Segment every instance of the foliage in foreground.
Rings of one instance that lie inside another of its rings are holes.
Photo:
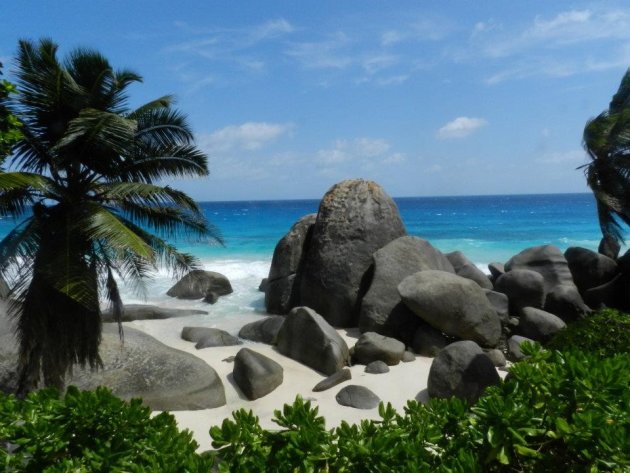
[[[9,96],[16,91],[15,85],[6,80],[0,78],[0,164],[1,166],[5,158],[10,153],[12,146],[22,137],[20,130],[21,125],[18,119],[6,108],[5,103]],[[0,75],[2,75],[2,63],[0,63]]]
[[[276,412],[276,421],[282,429],[275,431],[263,431],[253,413],[242,410],[233,413],[234,420],[226,419],[223,424],[210,430],[214,447],[218,448],[219,470],[225,472],[291,472],[295,471],[368,472],[412,471],[425,472],[461,472],[564,471],[568,472],[623,471],[630,469],[630,355],[624,354],[602,360],[593,354],[574,352],[563,353],[530,348],[531,359],[513,366],[509,379],[500,385],[489,389],[476,405],[469,407],[457,399],[430,401],[426,406],[414,401],[408,402],[403,414],[397,414],[390,405],[379,407],[381,421],[364,421],[357,425],[343,424],[336,429],[326,430],[324,420],[310,403],[298,398],[293,405]]]
[[[557,334],[548,344],[548,348],[562,351],[569,349],[596,354],[603,358],[623,353],[630,353],[630,314],[611,309],[604,309],[584,319],[571,323],[568,327]]]
[[[166,413],[151,417],[150,409],[142,405],[140,400],[122,401],[105,388],[82,392],[71,386],[62,398],[56,390],[49,389],[31,393],[22,401],[12,396],[0,395],[0,470],[10,472],[174,472],[202,472],[210,470],[210,461],[194,452],[198,446],[188,431],[179,432],[173,416]]]
[[[189,431],[178,432],[173,416],[165,413],[151,418],[149,409],[136,400],[126,403],[104,389],[83,393],[71,387],[63,398],[50,389],[33,393],[23,401],[11,396],[0,396],[0,470],[14,472],[209,472],[215,459],[220,472],[447,472],[451,473],[488,472],[630,472],[630,354],[626,353],[603,359],[594,353],[545,351],[536,346],[524,348],[532,357],[513,366],[507,380],[500,385],[490,388],[473,407],[457,399],[433,400],[425,405],[410,400],[402,413],[398,413],[389,405],[380,405],[380,421],[365,420],[355,425],[344,423],[334,429],[326,429],[324,419],[310,402],[299,398],[276,413],[277,431],[264,430],[251,411],[240,410],[210,431],[216,451],[208,455],[198,455]]]

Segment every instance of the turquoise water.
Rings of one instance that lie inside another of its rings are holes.
[[[595,203],[591,194],[557,194],[553,195],[532,195],[404,198],[395,199],[409,234],[424,238],[444,252],[461,250],[482,269],[487,270],[487,264],[494,261],[504,262],[523,249],[534,245],[553,244],[564,250],[570,246],[581,246],[596,250],[601,236],[597,222]],[[285,201],[202,202],[201,205],[208,219],[222,231],[226,246],[211,245],[207,242],[178,241],[178,247],[197,256],[205,269],[223,273],[229,278],[234,289],[234,294],[222,298],[213,306],[196,301],[178,301],[164,295],[174,282],[169,275],[162,271],[156,273],[145,294],[138,294],[123,286],[122,293],[125,303],[154,303],[170,306],[203,308],[211,313],[197,322],[229,328],[232,321],[234,332],[244,322],[265,311],[263,296],[257,289],[260,280],[267,275],[275,245],[297,219],[308,213],[317,212],[319,200]],[[16,223],[11,219],[0,220],[0,236],[4,236]]]
[[[551,243],[564,249],[575,244],[596,250],[601,236],[597,222],[595,204],[591,194],[556,194],[552,195],[532,195],[401,198],[395,199],[409,233],[426,239],[444,252],[461,250],[479,265],[493,261],[504,261],[527,246]],[[226,247],[214,247],[203,244],[178,243],[202,258],[259,258],[270,257],[277,242],[296,220],[305,214],[317,211],[319,200],[302,200],[298,201],[204,202],[200,204],[209,220],[221,229],[226,242]]]

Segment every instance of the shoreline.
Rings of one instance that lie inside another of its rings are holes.
[[[335,398],[340,389],[349,384],[365,386],[374,392],[385,403],[390,403],[397,411],[402,412],[408,400],[414,399],[424,403],[428,400],[427,381],[432,358],[417,356],[415,360],[390,367],[390,372],[383,374],[367,374],[364,365],[351,366],[352,379],[325,391],[313,393],[312,388],[326,376],[296,361],[282,355],[272,346],[244,340],[242,345],[210,348],[196,350],[193,343],[180,339],[181,329],[195,319],[189,316],[178,318],[127,322],[123,325],[141,330],[167,345],[197,356],[215,369],[224,383],[227,405],[217,408],[192,411],[171,411],[181,429],[189,429],[200,446],[200,451],[212,448],[208,431],[212,426],[221,424],[225,418],[232,418],[232,412],[242,408],[253,411],[259,418],[262,427],[268,429],[278,428],[272,421],[275,410],[281,409],[284,404],[292,404],[297,394],[310,401],[325,419],[327,428],[332,428],[344,421],[353,424],[365,419],[379,419],[378,408],[363,410],[339,405]],[[247,400],[239,391],[232,379],[233,362],[222,361],[246,346],[280,363],[284,370],[284,379],[282,384],[269,394],[253,401]],[[358,329],[338,329],[337,331],[351,348],[359,337]],[[243,324],[260,319],[260,315],[255,314],[243,320]],[[212,327],[222,328],[220,324]]]

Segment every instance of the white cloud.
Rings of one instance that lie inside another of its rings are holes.
[[[443,140],[448,139],[463,138],[468,136],[487,125],[487,121],[482,118],[473,118],[462,116],[456,118],[439,129],[437,133],[437,138]]]
[[[373,55],[365,58],[362,62],[362,66],[364,70],[368,75],[372,75],[385,69],[389,68],[393,66],[398,62],[398,58],[396,56],[387,54],[382,54],[380,55]]]
[[[381,46],[388,46],[393,45],[400,42],[404,39],[404,35],[400,32],[396,30],[391,30],[384,32],[381,36]]]
[[[552,164],[564,164],[577,166],[586,162],[587,160],[587,153],[582,149],[576,149],[567,151],[547,153],[537,158],[536,161],[541,163]]]
[[[337,32],[323,41],[295,43],[284,52],[289,56],[301,63],[303,67],[310,69],[343,69],[353,64],[354,60],[350,54],[343,52],[343,49],[348,45],[349,41],[348,37],[342,32]]]
[[[367,159],[384,156],[391,147],[384,139],[362,138],[351,140],[337,140],[332,148],[319,150],[316,154],[316,159],[320,164],[329,165],[335,165],[347,162]]]
[[[240,125],[231,125],[215,131],[209,134],[200,136],[199,141],[200,147],[207,149],[210,153],[225,152],[235,149],[248,150],[256,150],[274,141],[281,136],[290,132],[293,128],[293,124],[282,124],[262,122],[247,122]]]

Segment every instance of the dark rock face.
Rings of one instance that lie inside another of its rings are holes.
[[[380,360],[389,365],[397,365],[401,360],[405,351],[405,345],[401,342],[393,338],[388,337],[372,332],[367,332],[361,335],[354,347],[353,360],[357,363],[366,365],[374,361]]]
[[[206,314],[209,312],[203,310],[183,309],[164,308],[152,305],[136,304],[124,305],[124,309],[121,321],[125,322],[137,320],[144,320],[165,319],[200,314]],[[115,322],[111,308],[110,310],[103,311],[102,316],[102,322]]]
[[[264,319],[247,324],[242,327],[239,332],[239,337],[245,339],[272,345],[276,343],[277,335],[285,319],[283,316],[271,316]]]
[[[277,335],[277,347],[279,352],[308,366],[327,375],[330,375],[340,370],[349,363],[349,351],[347,345],[334,328],[320,315],[310,308],[304,307],[296,307],[288,314]]]
[[[82,389],[94,389],[101,384],[111,388],[114,394],[124,399],[139,397],[143,398],[143,402],[154,410],[192,410],[213,408],[226,404],[224,388],[218,373],[199,358],[166,346],[145,333],[128,327],[124,328],[125,344],[121,345],[116,326],[106,325],[103,329],[103,338],[99,349],[105,368],[94,373],[87,369],[74,369],[73,375],[67,384],[72,384]]]
[[[235,337],[223,330],[215,328],[205,327],[185,327],[182,329],[181,338],[184,340],[196,343],[196,348],[198,349],[210,347],[238,345],[242,343]]]
[[[366,365],[365,372],[371,374],[381,374],[386,373],[390,371],[389,366],[385,362],[378,360],[373,361]]]
[[[603,255],[584,248],[576,247],[570,247],[565,251],[564,255],[568,263],[574,282],[581,294],[587,290],[604,284],[612,280],[618,271],[617,264],[613,259]]]
[[[488,300],[482,288],[473,281],[456,275],[441,271],[428,270],[419,272],[406,278],[399,284],[398,289],[404,303],[418,316],[434,327],[449,335],[466,340],[473,340],[484,346],[493,347],[498,344],[501,333],[501,323],[495,310]]]
[[[502,293],[490,290],[484,289],[484,292],[488,300],[492,305],[494,307],[497,314],[502,323],[506,323],[509,317],[509,301],[508,296]]]
[[[450,343],[450,342],[441,331],[436,329],[427,323],[423,321],[416,330],[413,337],[411,345],[415,353],[422,356],[429,357],[435,357],[439,351]]]
[[[476,402],[486,387],[500,383],[500,378],[491,360],[485,355],[480,347],[472,341],[459,341],[451,344],[442,350],[433,361],[430,370],[428,380],[428,393],[431,398],[448,398],[454,396],[472,403]]]
[[[505,294],[508,298],[510,312],[517,314],[522,307],[531,307],[542,308],[546,297],[544,279],[542,275],[536,271],[524,269],[516,269],[499,276],[495,283],[495,291]]]
[[[505,273],[505,271],[504,264],[499,262],[491,262],[493,263],[489,263],[488,268],[490,272],[492,282],[496,281],[496,279]]]
[[[543,342],[549,340],[555,334],[566,327],[565,322],[561,319],[553,314],[542,310],[530,307],[527,307],[522,309],[517,328],[517,333],[521,335],[534,340]]]
[[[362,386],[354,385],[350,385],[342,388],[336,396],[336,400],[340,405],[357,408],[358,409],[372,409],[378,406],[381,399],[370,390]]]
[[[268,394],[277,388],[283,381],[283,369],[281,365],[268,357],[247,348],[242,348],[237,354],[234,360],[233,376],[236,383],[241,390],[249,400],[257,399]]]
[[[263,278],[260,283],[258,289],[261,292],[266,292],[268,283],[268,278]]]
[[[193,270],[185,276],[167,291],[167,295],[175,298],[192,300],[205,298],[209,293],[213,293],[217,296],[227,295],[233,292],[230,282],[224,275],[215,272],[200,270]]]
[[[492,289],[493,285],[487,275],[485,274],[478,268],[460,251],[456,251],[446,254],[446,256],[452,265],[457,275],[474,281],[481,287],[485,289]],[[431,268],[435,270],[440,268]]]
[[[278,243],[275,248],[265,290],[265,303],[267,312],[274,314],[286,314],[299,300],[299,272],[305,251],[308,246],[313,225],[316,219],[316,214],[309,214],[298,220]]]
[[[605,235],[601,240],[597,252],[614,260],[619,256],[620,248],[620,244],[613,238],[609,235]]]
[[[361,303],[359,319],[359,327],[362,332],[372,331],[403,339],[405,335],[412,334],[418,318],[403,304],[397,289],[398,284],[406,277],[422,270],[437,269],[454,273],[454,269],[446,257],[425,240],[412,236],[404,236],[394,240],[375,252],[373,256],[374,272],[371,284]]]
[[[505,266],[506,271],[511,271],[517,269],[528,269],[538,272],[543,276],[545,288],[547,295],[543,309],[561,317],[564,321],[579,319],[588,314],[590,310],[584,303],[574,283],[567,261],[561,251],[552,244],[529,248],[524,250],[510,259]]]
[[[610,281],[602,285],[587,290],[584,294],[584,299],[588,306],[594,309],[598,309],[604,307],[611,307],[626,311],[630,310],[630,276],[623,274],[619,274]]]
[[[523,353],[521,349],[521,345],[526,342],[534,343],[534,340],[521,336],[517,335],[513,335],[507,340],[508,356],[510,360],[515,361],[519,361],[527,358]]]
[[[312,308],[323,316],[333,326],[356,326],[362,285],[367,286],[369,282],[364,280],[364,276],[371,265],[373,253],[398,237],[403,236],[406,232],[395,203],[377,183],[363,180],[348,180],[335,185],[326,193],[321,202],[308,250],[305,256],[300,287],[300,304]]]
[[[334,373],[318,383],[313,389],[314,392],[319,392],[327,390],[352,378],[351,371],[347,368],[345,368],[335,373]]]

